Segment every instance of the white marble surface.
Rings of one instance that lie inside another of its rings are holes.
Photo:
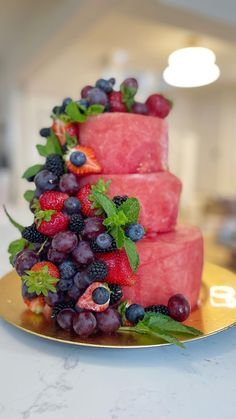
[[[41,339],[20,331],[0,320],[0,419],[7,419],[159,419],[236,419],[236,383],[235,374],[236,352],[236,328],[206,339],[187,344],[185,351],[174,346],[132,350],[111,350],[74,347]],[[14,236],[10,229],[0,225],[1,249],[1,274],[9,270],[5,251],[6,243]]]

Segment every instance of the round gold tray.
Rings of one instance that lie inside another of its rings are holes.
[[[26,309],[21,296],[21,281],[14,270],[0,280],[0,316],[7,322],[24,331],[41,337],[47,339],[66,343],[68,344],[107,348],[133,348],[154,347],[158,346],[169,345],[161,340],[147,335],[139,335],[135,333],[129,333],[125,332],[107,336],[101,334],[86,339],[82,339],[75,335],[64,331],[58,327],[54,322],[47,322],[42,315],[35,314]],[[193,338],[187,337],[180,338],[182,342],[204,338],[227,329],[236,324],[236,275],[226,270],[215,265],[206,264],[204,270],[198,308],[193,311],[186,322],[187,325],[195,327],[203,332],[202,336]]]

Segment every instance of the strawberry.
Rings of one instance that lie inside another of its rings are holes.
[[[114,91],[115,92],[110,93],[109,98],[110,112],[127,112],[126,106],[125,105],[122,101],[122,94],[123,93]]]
[[[101,171],[101,167],[97,160],[94,152],[92,148],[84,146],[78,145],[70,149],[66,156],[66,161],[65,161],[68,171],[73,173],[76,175],[80,175],[94,173],[100,173]],[[80,162],[76,163],[76,154],[81,156],[84,159]]]
[[[43,314],[45,318],[47,321],[51,321],[52,317],[52,311],[53,311],[52,307],[51,307],[47,304],[46,303],[43,309]]]
[[[94,291],[98,288],[102,287],[106,289],[108,289],[108,288],[104,283],[98,282],[94,282],[88,287],[84,293],[79,299],[76,304],[76,307],[80,309],[91,310],[97,312],[102,312],[106,310],[109,306],[110,297],[105,303],[101,304],[98,304],[93,301],[92,295]]]
[[[41,233],[47,236],[52,237],[58,233],[66,230],[69,224],[69,219],[66,215],[61,212],[58,212],[51,210],[47,211],[39,211],[38,215],[39,213],[40,218],[37,219],[37,214],[36,217],[36,222],[37,230]],[[48,216],[47,214],[43,214],[41,213],[46,213],[50,211],[54,211]]]
[[[24,302],[29,309],[34,313],[39,314],[43,312],[45,304],[45,300],[43,296],[39,296],[33,299],[30,299],[24,298]]]
[[[65,145],[67,141],[66,138],[66,133],[68,133],[70,137],[75,137],[77,138],[78,131],[77,128],[78,123],[71,123],[73,122],[66,123],[59,119],[55,119],[53,123],[52,128],[53,131],[57,137],[61,145],[61,146]]]
[[[160,94],[154,94],[150,96],[149,96],[147,100],[146,99],[146,104],[148,111],[148,115],[155,116],[156,116],[163,119],[164,118],[168,115],[172,107],[172,102]]]
[[[41,209],[44,210],[48,210],[52,209],[53,210],[60,211],[63,209],[65,200],[69,198],[69,195],[65,193],[54,191],[46,191],[40,196],[39,200]]]
[[[36,272],[40,272],[46,265],[48,268],[48,273],[51,277],[55,278],[59,278],[60,276],[59,270],[58,270],[57,266],[50,262],[47,261],[43,262],[39,262],[32,266],[31,271]]]
[[[81,188],[77,194],[77,198],[79,199],[81,206],[81,210],[82,214],[88,217],[91,217],[95,215],[96,210],[92,208],[91,207],[92,203],[89,199],[89,195],[90,195],[92,190],[90,184],[86,184]]]
[[[137,276],[132,272],[129,261],[127,257],[126,253],[123,249],[110,253],[98,254],[96,255],[97,259],[104,261],[108,266],[108,274],[105,280],[106,282],[126,286],[131,286],[135,283]]]

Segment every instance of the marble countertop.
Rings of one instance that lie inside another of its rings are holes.
[[[49,341],[27,334],[0,320],[0,419],[7,419],[79,419],[207,419],[211,417],[215,419],[235,419],[236,403],[235,395],[236,391],[235,369],[236,357],[236,327],[224,332],[202,340],[186,344],[186,350],[172,346],[144,349],[117,350],[76,347]],[[6,252],[6,243],[15,237],[13,231],[4,225],[0,225],[1,275],[9,270]]]

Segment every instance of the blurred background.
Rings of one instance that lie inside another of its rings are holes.
[[[116,77],[119,83],[127,76],[136,76],[140,85],[139,99],[143,100],[151,93],[162,92],[174,101],[174,107],[168,119],[170,142],[170,170],[182,179],[183,187],[180,220],[199,225],[205,236],[207,260],[236,270],[236,42],[236,0],[201,0],[197,1],[183,0],[44,0],[37,2],[30,0],[0,0],[0,204],[6,203],[16,219],[22,223],[30,222],[31,215],[21,195],[29,187],[21,177],[24,170],[29,166],[40,161],[34,145],[40,141],[39,129],[50,124],[50,113],[53,106],[59,104],[64,97],[78,98],[81,88],[87,84],[93,84],[100,77]],[[217,81],[205,87],[191,88],[174,88],[164,82],[162,74],[167,64],[169,54],[178,49],[192,45],[208,47],[214,51],[221,74]],[[0,274],[6,269],[7,259],[6,254],[7,242],[18,237],[0,208],[0,241],[1,259]]]

